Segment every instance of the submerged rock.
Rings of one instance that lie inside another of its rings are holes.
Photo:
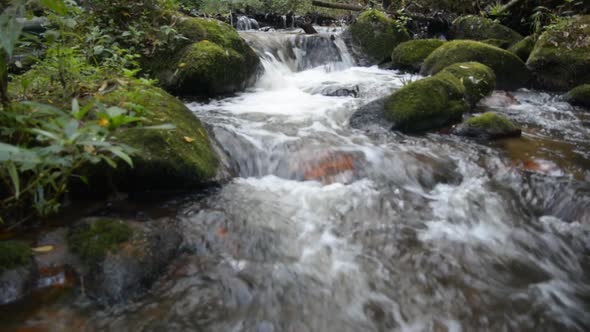
[[[590,83],[590,15],[564,20],[549,29],[541,35],[528,59],[527,64],[528,68],[533,71],[537,84],[542,88],[554,90],[568,90],[582,84]]]
[[[169,220],[160,220],[143,223],[104,218],[88,218],[77,223],[70,231],[68,242],[72,252],[80,258],[81,264],[75,267],[77,273],[83,277],[85,292],[100,303],[117,303],[139,295],[150,287],[163,271],[170,261],[176,254],[181,241],[181,237],[176,227],[176,223]]]
[[[577,87],[568,92],[567,97],[569,102],[574,105],[590,108],[590,84],[586,84]]]
[[[239,91],[251,84],[259,68],[259,59],[253,49],[244,41],[233,27],[225,23],[212,19],[196,18],[177,15],[173,20],[179,33],[187,39],[177,43],[172,51],[162,52],[149,61],[147,66],[154,74],[162,86],[168,90],[185,95],[199,95],[212,96]]]
[[[445,41],[437,39],[424,39],[422,40],[414,40],[401,43],[394,49],[391,57],[393,68],[415,72],[419,72],[424,61],[434,50],[443,45]]]
[[[514,54],[502,49],[479,42],[459,40],[449,42],[436,49],[425,61],[421,69],[421,74],[426,75],[432,75],[439,72],[449,65],[462,62],[478,62],[492,68],[496,76],[496,84],[499,89],[513,90],[523,87],[529,82],[529,73],[523,61]]]
[[[21,298],[27,293],[34,282],[34,275],[35,267],[32,261],[32,252],[28,245],[15,241],[0,241],[0,305],[16,301]]]
[[[461,124],[454,129],[453,133],[457,135],[482,139],[495,139],[511,137],[519,137],[521,134],[521,129],[516,126],[516,125],[506,118],[494,112],[489,112],[473,117]]]
[[[393,50],[399,43],[409,40],[410,38],[408,33],[401,23],[393,19],[387,17],[384,13],[377,10],[369,10],[362,13],[352,25],[347,29],[347,33],[350,37],[354,51],[360,59],[361,65],[374,65],[389,61]]]
[[[535,44],[535,40],[532,36],[528,36],[525,38],[508,48],[508,51],[513,53],[519,57],[522,61],[526,62],[534,48]]]
[[[469,105],[465,102],[464,97],[465,90],[459,79],[447,72],[432,77],[426,78],[409,84],[397,91],[387,98],[384,105],[386,118],[394,123],[393,128],[406,132],[418,132],[441,127],[460,120],[464,112],[469,111]]]
[[[524,38],[519,33],[497,22],[487,18],[471,15],[456,18],[451,27],[450,34],[453,39],[463,39],[484,41],[488,39],[488,42],[495,41],[502,41],[502,44],[506,45],[506,48]]]
[[[147,126],[166,124],[172,124],[176,128],[168,130],[145,129],[140,126],[123,130],[115,136],[119,141],[141,151],[133,156],[134,168],[130,168],[123,164],[115,170],[105,169],[96,170],[89,175],[91,185],[101,185],[105,177],[105,172],[112,173],[112,179],[118,190],[129,191],[156,190],[178,190],[199,187],[218,180],[217,175],[219,171],[219,158],[212,147],[207,131],[199,119],[179,100],[157,87],[134,83],[130,83],[100,97],[102,103],[130,108],[146,120],[142,123]]]
[[[466,62],[451,65],[445,68],[442,73],[447,72],[459,79],[465,88],[465,97],[471,106],[475,106],[481,99],[492,94],[495,88],[496,81],[496,77],[492,69],[485,65],[475,62]]]

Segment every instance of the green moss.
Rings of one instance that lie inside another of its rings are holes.
[[[508,51],[513,53],[519,57],[522,60],[526,62],[533,49],[535,45],[535,40],[532,36],[528,36],[512,46],[508,49]]]
[[[586,107],[590,108],[590,84],[585,84],[587,85],[582,85],[575,88],[571,90],[568,94],[568,98],[570,102],[574,105],[577,105]]]
[[[188,47],[184,52],[182,57],[179,62],[177,86],[175,90],[189,94],[196,89],[212,95],[228,90],[235,91],[240,89],[240,84],[248,79],[249,71],[244,70],[244,57],[232,49],[228,50],[224,49],[217,44],[209,41],[200,41]]]
[[[505,50],[475,41],[468,41],[460,40],[448,42],[436,49],[424,62],[421,71],[422,75],[432,75],[439,72],[451,64],[465,62],[479,62],[493,69],[497,80],[497,88],[510,90],[519,88],[525,86],[529,80],[529,73],[524,63],[515,55]]]
[[[141,116],[145,118],[144,125],[157,125],[167,123],[177,126],[174,130],[148,130],[140,128],[131,128],[117,134],[117,138],[120,142],[142,151],[133,157],[134,163],[134,169],[121,168],[117,170],[119,179],[135,189],[141,188],[154,189],[178,189],[194,187],[210,181],[216,174],[218,166],[218,159],[212,148],[206,131],[199,119],[179,100],[159,88],[135,83],[118,89],[99,98],[104,103],[111,105],[117,105],[133,109],[137,108]]]
[[[590,15],[588,16],[581,16],[574,18],[569,18],[550,28],[540,36],[527,62],[527,66],[534,72],[538,84],[543,88],[555,90],[568,90],[580,85],[590,83]]]
[[[491,39],[506,41],[508,46],[517,42],[523,38],[519,33],[490,19],[478,16],[468,15],[469,16],[458,17],[453,23],[451,29],[451,35],[453,39],[484,40],[493,40]]]
[[[462,99],[465,91],[463,86],[457,78],[448,73],[440,73],[440,74],[411,83],[389,96],[385,103],[385,115],[388,120],[394,122],[394,128],[406,132],[418,132],[437,128],[460,120],[463,113],[469,110],[468,104]]]
[[[348,29],[352,37],[354,44],[359,46],[371,64],[378,64],[389,60],[393,50],[399,43],[406,41],[410,39],[409,35],[405,28],[397,21],[387,17],[384,13],[377,10],[369,10],[362,13],[357,19]]]
[[[32,256],[32,252],[28,245],[21,242],[13,241],[0,241],[0,272],[24,266],[30,263]]]
[[[459,63],[451,65],[445,68],[442,73],[447,72],[458,78],[461,81],[465,88],[465,95],[468,102],[473,106],[484,97],[489,95],[495,90],[495,85],[496,77],[492,69],[485,65],[475,62],[468,62],[464,63]]]
[[[507,40],[499,39],[484,39],[486,40],[481,40],[481,42],[489,45],[497,47],[503,49],[507,49],[512,45],[511,41]]]
[[[254,51],[240,36],[234,28],[227,24],[213,19],[195,18],[175,14],[170,16],[169,20],[176,23],[176,29],[187,39],[179,41],[173,51],[168,51],[157,55],[146,64],[150,71],[156,76],[163,87],[176,93],[191,95],[201,95],[212,96],[241,90],[247,86],[259,67],[259,59]]]
[[[470,118],[464,124],[470,127],[488,130],[510,130],[519,129],[516,125],[506,118],[494,112],[486,112],[484,114]]]
[[[422,40],[414,40],[401,43],[394,49],[391,57],[394,67],[398,69],[408,70],[418,72],[423,62],[434,50],[443,45],[446,42],[438,39],[426,39]]]
[[[85,225],[73,231],[68,237],[68,243],[71,250],[85,261],[90,263],[100,261],[109,252],[113,252],[118,250],[121,244],[130,240],[133,233],[132,229],[125,223],[121,220],[107,219],[101,219],[93,222],[89,225]]]

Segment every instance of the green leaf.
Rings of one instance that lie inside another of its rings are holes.
[[[80,109],[79,103],[77,99],[75,98],[73,99],[72,100],[72,113],[75,114],[79,113]]]
[[[132,160],[129,155],[122,151],[120,148],[116,147],[111,147],[106,149],[111,152],[123,160],[131,167],[133,167],[133,163]]]
[[[40,159],[37,154],[32,151],[12,145],[3,143],[0,142],[0,162],[11,161],[17,163],[39,163]]]
[[[57,141],[60,141],[61,139],[60,137],[53,133],[49,132],[48,131],[36,128],[32,128],[34,129],[31,129],[31,132],[38,134]]]
[[[20,195],[20,181],[18,173],[16,166],[13,162],[8,162],[6,165],[15,190],[15,195],[16,199],[18,199]]]
[[[105,111],[109,118],[114,118],[122,115],[127,113],[127,109],[126,111],[125,109],[115,106],[105,109],[107,110]]]
[[[66,15],[68,10],[66,5],[63,0],[41,0],[41,4],[47,8],[48,8],[54,11],[60,15]]]
[[[176,126],[173,124],[162,124],[160,125],[156,125],[140,127],[141,129],[154,130],[172,130],[176,129]]]

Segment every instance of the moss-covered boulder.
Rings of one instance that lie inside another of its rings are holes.
[[[451,39],[460,39],[477,40],[481,41],[486,40],[499,40],[506,41],[510,46],[523,38],[519,33],[497,22],[487,18],[471,15],[460,17],[453,21],[450,31]]]
[[[527,66],[534,74],[537,84],[542,88],[562,91],[571,89],[579,85],[590,83],[590,15],[564,20],[548,29],[539,38],[527,62]]]
[[[405,132],[419,132],[438,128],[460,120],[463,113],[469,111],[469,105],[464,99],[465,90],[459,79],[447,72],[443,73],[411,83],[397,91],[387,98],[384,106],[386,119],[394,123],[393,128]]]
[[[496,85],[498,89],[511,90],[526,86],[529,80],[530,75],[523,61],[512,53],[505,50],[476,41],[458,40],[446,43],[432,52],[425,61],[421,69],[421,74],[426,75],[433,75],[439,72],[448,66],[452,64],[464,62],[478,62],[492,68],[496,76]]]
[[[451,65],[445,68],[441,73],[449,73],[459,79],[465,88],[465,97],[471,106],[475,106],[481,99],[489,95],[494,91],[496,82],[496,77],[492,69],[485,65],[475,62],[466,62]]]
[[[185,95],[196,95],[213,96],[221,94],[232,93],[243,89],[253,82],[260,65],[259,59],[254,51],[240,36],[234,28],[227,24],[213,19],[197,18],[176,15],[171,18],[176,23],[176,28],[181,35],[186,38],[178,42],[173,49],[163,52],[147,62],[148,69],[153,73],[163,87],[170,91]]]
[[[369,10],[362,13],[352,25],[347,29],[347,33],[350,37],[353,47],[354,53],[360,58],[362,65],[371,65],[378,64],[389,61],[393,50],[399,43],[409,40],[410,38],[408,33],[401,23],[393,19],[387,17],[384,13],[377,10]]]
[[[497,139],[511,137],[519,137],[521,134],[521,129],[516,126],[516,125],[506,118],[494,112],[487,112],[485,113],[471,118],[466,121],[457,127],[454,131],[456,135],[476,138],[481,139]]]
[[[160,190],[179,190],[199,187],[214,181],[218,171],[219,159],[213,148],[207,132],[202,123],[181,101],[159,88],[142,84],[130,83],[104,95],[96,97],[102,102],[108,105],[114,105],[133,110],[144,119],[143,126],[150,126],[169,124],[174,125],[175,129],[147,129],[140,127],[131,128],[120,131],[116,136],[117,140],[134,148],[138,151],[133,157],[134,169],[121,165],[112,176],[117,189],[127,191]]]
[[[434,50],[443,45],[445,41],[437,39],[425,39],[421,40],[415,40],[404,42],[395,47],[391,56],[393,68],[398,69],[415,72],[419,71],[424,61]]]
[[[71,227],[68,237],[68,246],[72,253],[78,257],[79,262],[72,264],[77,273],[83,277],[86,294],[100,303],[109,304],[120,302],[141,294],[150,287],[177,253],[181,242],[181,237],[175,221],[167,219],[162,219],[145,222],[141,222],[108,218],[88,218],[78,222]]]
[[[590,84],[586,84],[577,87],[568,92],[567,99],[571,104],[585,107],[590,108]]]
[[[508,51],[513,53],[519,57],[519,58],[525,62],[527,61],[530,55],[533,50],[535,45],[535,41],[534,37],[530,36],[525,37],[525,38],[508,48]]]

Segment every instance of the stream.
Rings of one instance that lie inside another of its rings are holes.
[[[211,128],[238,173],[238,178],[206,195],[190,196],[180,201],[177,217],[182,231],[184,254],[174,261],[148,294],[135,302],[99,309],[77,294],[41,308],[28,318],[25,325],[42,325],[49,331],[251,331],[255,332],[370,331],[590,331],[590,114],[563,102],[558,95],[522,89],[510,94],[498,91],[478,105],[479,111],[495,110],[523,126],[523,138],[484,143],[453,136],[444,130],[417,136],[400,134],[377,123],[354,130],[348,121],[358,108],[420,77],[374,67],[356,67],[342,40],[325,30],[317,37],[284,32],[240,32],[261,56],[265,70],[254,87],[242,94],[205,103],[189,102],[188,107]]]

